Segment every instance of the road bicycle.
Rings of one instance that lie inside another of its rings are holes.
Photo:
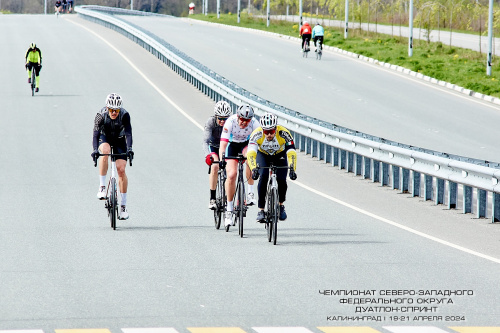
[[[245,202],[245,192],[244,169],[244,165],[246,158],[240,152],[237,157],[231,156],[223,157],[224,165],[226,159],[234,159],[238,161],[238,174],[237,179],[236,190],[233,199],[233,227],[237,222],[240,237],[243,237],[243,225],[244,217],[246,217],[246,212],[248,208]],[[230,231],[229,230],[229,224],[225,228],[226,232]]]
[[[321,60],[322,54],[322,43],[320,39],[318,39],[316,43],[317,43],[316,46],[317,44],[316,51],[316,58],[317,60]]]
[[[302,49],[303,57],[307,58],[308,54],[308,53],[310,50],[308,46],[308,44],[309,38],[305,38],[303,44]]]
[[[227,200],[225,190],[225,182],[227,178],[225,168],[219,167],[217,179],[216,192],[216,206],[214,209],[214,218],[215,228],[218,229],[220,228],[221,222],[225,214],[225,209]],[[211,171],[211,167],[209,167],[209,174]],[[224,154],[223,159],[224,161]]]
[[[33,65],[31,68],[31,81],[30,85],[32,93],[32,96],[34,96],[36,87],[36,77],[35,68]]]
[[[111,173],[107,188],[107,191],[105,199],[105,207],[108,212],[108,216],[110,219],[111,228],[116,231],[116,218],[120,219],[118,209],[118,192],[117,179],[116,158],[120,156],[126,156],[126,153],[121,153],[117,154],[113,153],[113,147],[111,147],[111,154],[103,154],[99,153],[99,156],[111,156]],[[94,166],[97,166],[97,157],[94,161]],[[130,166],[132,166],[132,159],[129,159]]]
[[[267,186],[265,206],[264,211],[265,215],[265,219],[264,221],[267,232],[267,237],[269,242],[273,242],[274,245],[276,245],[277,237],[277,228],[279,217],[279,205],[278,186],[277,182],[276,173],[278,169],[288,168],[293,172],[293,167],[283,166],[275,166],[272,162],[269,166],[265,167],[261,167],[257,166],[258,169],[269,169],[270,176],[269,177]]]

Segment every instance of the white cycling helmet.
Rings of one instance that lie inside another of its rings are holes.
[[[303,24],[308,24],[308,22],[306,21],[304,21]]]
[[[117,109],[121,108],[122,103],[122,99],[121,96],[115,93],[112,93],[108,95],[106,99],[106,107],[113,109]]]
[[[229,103],[225,101],[221,100],[216,103],[214,107],[214,114],[219,117],[229,117],[231,114],[231,107]]]
[[[30,45],[30,49],[35,49],[36,48],[36,44],[35,43],[31,43]]]
[[[253,109],[250,105],[246,104],[245,105],[241,105],[238,109],[238,113],[237,111],[238,116],[245,119],[249,119],[253,118],[254,114],[254,110]]]
[[[261,127],[265,130],[272,129],[276,128],[277,124],[277,116],[271,113],[266,113],[265,115],[260,118],[260,123]]]

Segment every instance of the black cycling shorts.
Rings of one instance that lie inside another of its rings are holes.
[[[226,157],[230,156],[233,157],[237,157],[239,153],[242,153],[244,148],[248,146],[249,141],[244,141],[246,142],[229,142],[229,143],[226,149],[226,153],[225,155]]]
[[[113,146],[113,153],[118,154],[126,154],[127,152],[127,147],[125,138],[120,138],[113,140],[108,140],[108,138],[103,134],[101,134],[99,138],[99,146],[103,143],[108,143],[112,148]],[[124,156],[117,156],[116,159],[127,160],[127,155],[122,155]]]

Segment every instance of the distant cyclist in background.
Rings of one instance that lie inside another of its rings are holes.
[[[28,83],[31,83],[31,69],[34,68],[36,77],[36,87],[35,92],[39,92],[39,76],[42,66],[42,57],[41,50],[37,47],[35,43],[31,43],[29,48],[26,53],[25,58],[25,67],[27,71],[28,75]]]
[[[222,131],[219,152],[220,159],[222,159],[222,153],[226,156],[236,157],[240,153],[246,156],[250,134],[260,125],[254,117],[254,109],[249,105],[241,105],[238,109],[236,114],[230,116],[224,125]],[[232,225],[233,203],[233,199],[236,189],[236,182],[238,167],[238,160],[230,159],[226,161],[226,171],[227,175],[226,184],[227,204],[225,218],[225,226]],[[255,198],[253,186],[254,182],[251,177],[250,169],[246,167],[246,179],[248,179],[248,194],[246,200],[247,205],[253,205],[257,203]]]
[[[315,52],[317,52],[319,47],[317,44],[318,39],[320,43],[323,44],[324,32],[324,28],[319,24],[321,23],[317,23],[315,27],[313,28],[312,32],[312,36],[314,43],[314,45],[316,48]]]
[[[209,209],[216,209],[216,193],[217,179],[219,167],[219,154],[220,140],[223,127],[227,119],[232,113],[230,104],[225,101],[218,101],[214,107],[214,115],[210,116],[206,122],[204,129],[203,148],[206,155],[205,160],[207,165],[211,166],[211,169],[209,177],[210,195]]]
[[[304,43],[304,41],[308,40],[307,41],[307,47],[309,50],[310,41],[311,39],[312,29],[308,22],[306,21],[304,21],[302,26],[300,29],[300,36],[302,37],[301,50],[302,50]]]
[[[261,127],[257,128],[251,135],[249,145],[247,157],[248,163],[252,172],[252,179],[256,180],[260,177],[258,185],[258,205],[259,211],[257,215],[257,222],[261,222],[266,218],[264,213],[267,185],[269,177],[269,169],[255,169],[258,167],[268,167],[271,163],[276,166],[288,166],[292,168],[289,174],[291,181],[297,178],[295,171],[297,163],[297,156],[292,135],[286,128],[277,124],[277,116],[267,112],[260,120]],[[287,215],[283,204],[286,198],[287,186],[286,177],[289,169],[283,168],[279,168],[276,173],[278,186],[278,198],[280,206],[279,211],[279,220],[286,220]]]
[[[55,14],[62,13],[62,1],[60,0],[56,0],[55,3]]]
[[[67,11],[67,0],[62,0],[62,13],[66,13]]]
[[[133,159],[134,153],[132,149],[132,128],[129,114],[122,106],[122,99],[120,95],[113,93],[107,96],[106,101],[106,106],[101,109],[96,115],[94,123],[93,138],[93,147],[94,151],[91,155],[94,161],[102,154],[107,154],[111,153],[111,146],[113,146],[113,153],[118,154],[126,153],[126,156],[120,156],[116,157],[116,165],[118,176],[118,184],[121,196],[121,206],[119,215],[119,219],[124,220],[130,218],[126,208],[127,202],[128,179],[125,170],[127,159]],[[96,197],[100,200],[106,200],[106,178],[108,167],[108,162],[109,156],[103,156],[99,162],[100,186]]]
[[[70,13],[72,12],[74,4],[74,0],[67,0],[67,12]]]

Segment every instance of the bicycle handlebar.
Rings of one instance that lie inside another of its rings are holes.
[[[124,156],[128,156],[128,154],[126,153],[112,153],[106,154],[100,153],[98,152],[94,159],[94,167],[98,166],[97,165],[97,158],[100,156],[109,156],[113,157]],[[133,158],[129,158],[129,165],[132,166],[132,162]]]

